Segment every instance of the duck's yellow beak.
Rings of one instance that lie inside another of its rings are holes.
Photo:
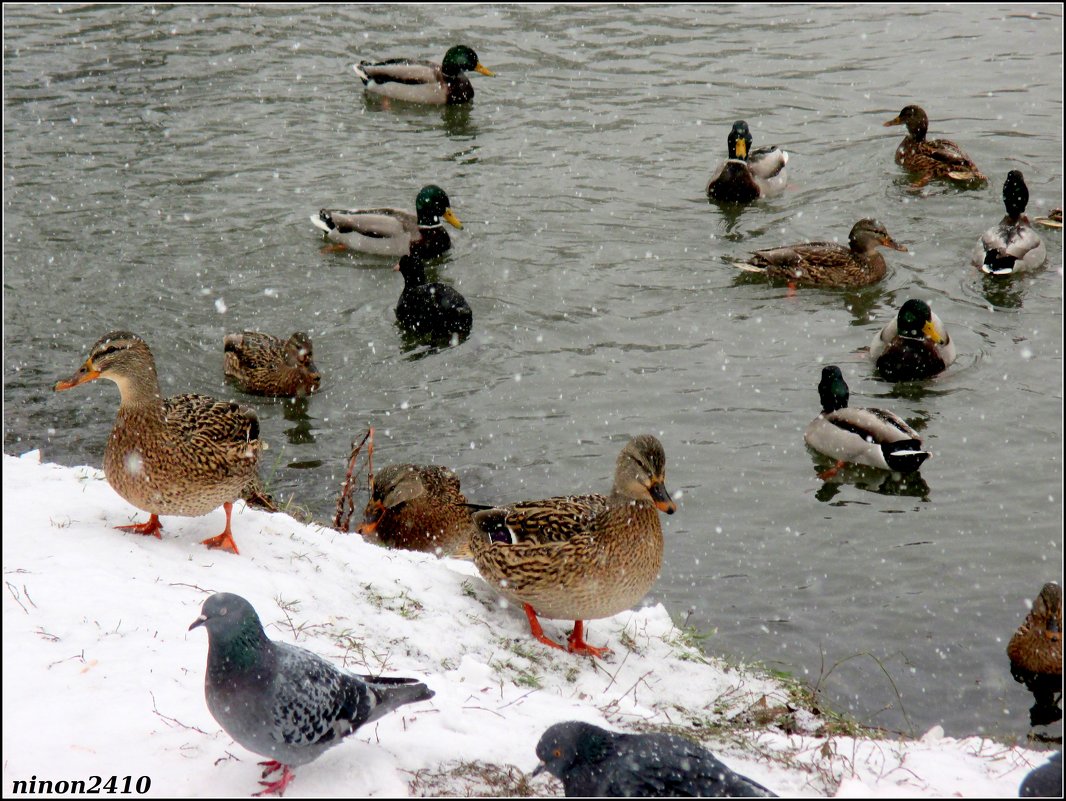
[[[883,123],[883,127],[888,127],[896,125],[903,124],[903,122],[899,116],[897,116],[891,120]]]
[[[79,368],[78,372],[68,379],[56,381],[52,390],[57,391],[64,391],[85,383],[95,380],[101,376],[101,372],[95,369],[90,358]]]
[[[463,227],[462,223],[452,210],[448,207],[443,216],[444,220],[454,227],[461,230]]]
[[[479,61],[474,70],[480,74],[485,75],[491,77],[495,77],[495,73],[494,73],[482,64]]]
[[[936,325],[933,320],[928,320],[923,327],[923,334],[937,344],[942,344],[945,342],[945,338],[943,334]]]
[[[738,159],[746,159],[747,155],[747,149],[746,141],[742,139],[738,139],[736,143],[736,153]]]

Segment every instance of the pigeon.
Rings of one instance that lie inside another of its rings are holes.
[[[734,772],[707,750],[682,737],[663,733],[649,734],[625,734],[613,732],[578,720],[555,724],[547,729],[537,745],[536,752],[542,763],[534,771],[534,776],[546,770],[562,780],[566,797],[674,797],[691,796],[714,797],[777,797],[771,791],[759,784]]]
[[[259,795],[275,793],[281,795],[294,776],[291,768],[310,762],[368,721],[375,720],[402,705],[430,699],[435,693],[415,679],[360,676],[342,671],[323,658],[303,648],[269,640],[252,605],[240,595],[218,592],[204,602],[201,613],[188,630],[205,625],[209,639],[205,692],[208,709],[227,734],[246,749],[266,757],[262,779],[282,769],[280,780],[259,782],[266,788]]]
[[[1062,752],[1056,752],[1042,765],[1032,770],[1023,781],[1019,789],[1019,797],[1062,797],[1063,793],[1062,778],[1063,774],[1062,763]]]

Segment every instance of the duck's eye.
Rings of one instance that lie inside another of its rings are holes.
[[[555,749],[554,749],[552,753],[555,758],[559,758],[563,755],[561,749],[557,748]]]

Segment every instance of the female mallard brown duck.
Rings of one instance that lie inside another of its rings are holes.
[[[970,157],[954,142],[946,139],[926,140],[929,122],[926,112],[920,106],[908,105],[893,119],[884,123],[885,127],[902,124],[906,125],[908,133],[895,151],[895,161],[905,169],[920,176],[915,186],[923,186],[934,178],[970,183],[987,181]]]
[[[474,50],[466,46],[458,45],[450,48],[446,53],[441,64],[402,58],[375,63],[364,61],[352,66],[367,92],[385,97],[408,102],[439,105],[468,103],[474,98],[474,88],[464,73],[470,70],[492,77],[494,73],[481,64]]]
[[[1010,275],[1039,267],[1046,261],[1046,248],[1040,237],[1030,224],[1025,212],[1030,196],[1022,173],[1016,169],[1008,173],[1003,186],[1003,198],[1006,214],[999,224],[987,230],[976,245],[972,257],[972,264],[986,274],[999,276]]]
[[[283,397],[300,397],[317,391],[322,377],[313,361],[312,344],[306,333],[295,332],[286,340],[254,331],[245,332],[226,335],[224,339],[224,373],[244,391],[253,394]]]
[[[632,438],[618,457],[611,496],[595,495],[556,497],[474,512],[475,530],[470,544],[475,563],[483,577],[503,594],[524,607],[534,637],[550,647],[564,648],[544,635],[537,616],[575,620],[566,651],[598,657],[610,650],[586,644],[583,635],[583,620],[609,617],[632,607],[651,589],[661,569],[663,542],[658,510],[672,515],[676,507],[665,486],[665,453],[659,440],[649,434]]]
[[[394,208],[339,210],[322,209],[317,217],[311,216],[312,223],[325,233],[327,239],[353,250],[376,255],[397,256],[412,255],[428,259],[440,256],[451,247],[450,237],[443,227],[443,221],[461,230],[463,224],[450,208],[450,201],[445,191],[436,185],[427,185],[416,195],[416,213]]]
[[[915,472],[931,454],[924,450],[919,434],[897,415],[885,409],[848,407],[849,389],[838,366],[830,365],[823,368],[818,389],[823,411],[807,426],[803,439],[811,448],[838,461],[838,467],[848,462],[903,473]]]
[[[850,230],[848,247],[829,242],[804,243],[757,251],[745,262],[736,263],[737,267],[746,271],[765,275],[794,284],[835,287],[862,287],[879,281],[886,275],[887,265],[877,248],[881,246],[904,252],[908,251],[906,247],[894,241],[882,224],[872,219],[861,219]]]
[[[956,360],[956,349],[941,320],[924,301],[912,299],[905,302],[894,319],[887,324],[875,337],[871,346],[870,355],[882,377],[893,382],[925,379],[940,373]]]
[[[257,464],[261,448],[258,420],[254,412],[233,403],[193,394],[162,398],[153,357],[145,341],[131,333],[117,330],[95,342],[86,361],[71,378],[57,382],[53,388],[59,392],[103,377],[117,384],[121,398],[118,414],[104,453],[104,470],[109,483],[123,499],[152,516],[146,523],[117,528],[160,538],[160,515],[195,516],[205,515],[222,504],[226,513],[226,528],[219,536],[202,541],[209,547],[238,552],[230,527],[232,503],[257,476]]]
[[[1022,624],[1011,638],[1007,647],[1007,653],[1013,665],[1034,674],[1061,676],[1063,655],[1062,645],[1063,601],[1061,588],[1057,583],[1047,582],[1033,602],[1031,610]]]
[[[388,547],[434,553],[439,556],[450,555],[467,544],[472,531],[471,508],[461,491],[459,478],[448,468],[436,465],[397,464],[386,467],[374,476],[371,495],[364,512],[364,520],[358,530],[362,535]]]
[[[710,198],[722,202],[749,203],[759,198],[773,196],[783,191],[787,184],[786,167],[789,154],[775,146],[766,146],[751,150],[752,138],[747,122],[740,120],[735,122],[727,138],[728,150],[728,159],[719,164],[707,185],[706,192]]]

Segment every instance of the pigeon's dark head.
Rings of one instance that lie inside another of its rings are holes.
[[[203,604],[200,616],[190,625],[189,630],[202,626],[207,628],[209,635],[222,635],[242,629],[251,621],[261,628],[258,616],[250,603],[242,597],[231,593],[216,593],[208,598]]]
[[[605,756],[614,733],[590,724],[577,721],[570,721],[555,724],[548,728],[542,736],[536,748],[536,753],[542,764],[535,769],[533,776],[546,770],[565,782],[570,771],[576,767],[594,765]]]

